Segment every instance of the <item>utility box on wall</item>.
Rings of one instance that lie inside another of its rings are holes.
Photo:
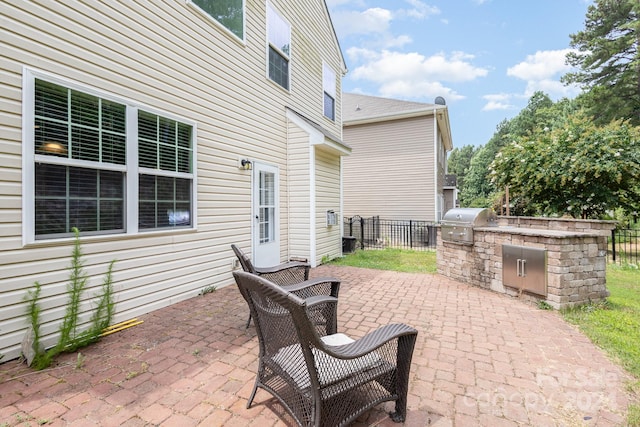
[[[334,210],[327,210],[326,213],[326,221],[327,227],[332,226],[334,226],[338,224],[337,220],[337,216]]]
[[[508,287],[546,297],[547,295],[547,253],[546,249],[535,248],[502,244],[503,281],[503,285]]]

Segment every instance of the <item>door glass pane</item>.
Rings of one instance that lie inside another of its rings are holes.
[[[259,243],[268,243],[274,241],[275,237],[275,174],[270,172],[260,171],[259,176],[259,234]]]

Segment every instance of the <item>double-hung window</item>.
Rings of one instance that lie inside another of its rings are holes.
[[[75,227],[83,234],[133,234],[144,231],[194,227],[195,197],[194,150],[195,124],[179,120],[114,97],[32,71],[26,71],[25,75],[24,202],[25,242],[72,236]]]
[[[335,120],[335,109],[336,87],[336,75],[334,71],[325,63],[323,63],[323,108],[324,116],[333,121]]]
[[[200,10],[220,24],[240,39],[244,41],[245,13],[245,0],[187,0],[197,6]]]
[[[291,27],[289,23],[287,22],[268,4],[267,9],[268,54],[268,77],[288,91],[290,84]]]

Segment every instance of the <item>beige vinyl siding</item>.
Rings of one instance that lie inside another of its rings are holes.
[[[384,219],[408,219],[434,221],[435,207],[434,169],[435,165],[433,115],[406,119],[374,122],[360,125],[344,126],[344,142],[352,147],[353,152],[351,156],[344,158],[343,180],[344,216],[360,215],[364,217],[379,216]]]
[[[335,258],[341,255],[341,226],[342,216],[340,210],[340,157],[317,148],[315,149],[316,165],[315,194],[316,200],[316,263],[320,264],[325,255],[329,260]],[[338,224],[328,227],[326,223],[326,210],[333,210],[337,216]]]
[[[336,120],[332,121],[324,117],[323,110],[322,69],[323,60],[336,71],[338,86],[344,65],[340,53],[335,44],[335,39],[331,28],[328,24],[329,18],[322,1],[298,1],[270,0],[270,2],[279,12],[283,13],[292,26],[291,41],[291,94],[292,106],[296,111],[305,112],[305,116],[336,135],[341,135],[342,131],[340,99],[336,99]],[[341,87],[337,88],[337,98],[341,98]]]
[[[341,55],[335,44],[322,2],[273,2],[293,26],[293,48],[292,89],[289,94],[266,78],[265,23],[265,2],[246,1],[246,44],[242,44],[182,1],[125,2],[93,0],[84,2],[23,1],[0,3],[0,14],[3,18],[0,41],[3,54],[0,63],[0,269],[0,352],[7,360],[17,356],[26,325],[22,298],[37,279],[42,284],[43,330],[46,345],[52,344],[66,301],[66,289],[71,241],[46,241],[22,247],[22,102],[23,66],[51,74],[87,88],[197,123],[197,230],[92,237],[82,238],[86,270],[91,279],[83,307],[88,310],[90,297],[97,292],[109,261],[115,258],[114,287],[116,294],[116,323],[193,296],[206,287],[231,285],[232,242],[246,248],[251,246],[251,173],[237,169],[240,156],[279,166],[281,197],[280,239],[283,259],[298,254],[289,253],[288,231],[292,227],[288,216],[287,135],[285,105],[295,108],[322,123],[322,59],[341,69]],[[339,135],[340,122],[323,124]],[[292,196],[304,198],[304,191]]]
[[[289,232],[290,239],[289,248],[291,256],[310,260],[311,253],[310,248],[311,243],[310,226],[311,185],[310,174],[310,148],[309,135],[294,123],[289,121],[288,125],[289,133],[288,137],[289,147],[288,152],[289,156],[288,160],[290,181],[288,192],[288,207],[290,219]]]

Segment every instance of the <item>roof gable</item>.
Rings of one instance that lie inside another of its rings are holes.
[[[345,124],[350,121],[356,121],[376,118],[381,119],[385,117],[391,118],[400,118],[407,115],[432,115],[435,109],[444,107],[440,105],[415,102],[350,93],[343,93],[342,102],[343,110],[342,108],[343,121]]]
[[[355,125],[401,119],[425,116],[436,116],[438,127],[442,135],[445,148],[449,152],[453,147],[448,113],[448,109],[447,105],[423,103],[386,98],[350,93],[342,93],[342,118],[343,126]]]

